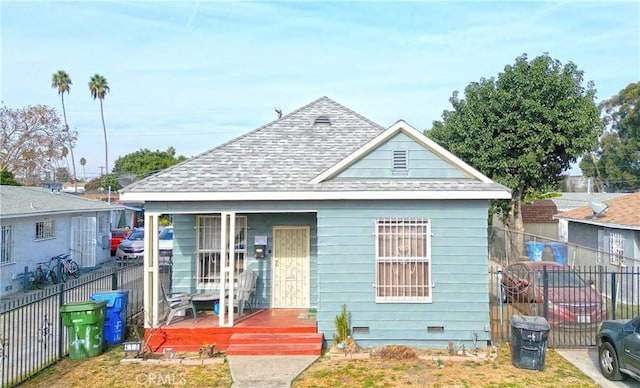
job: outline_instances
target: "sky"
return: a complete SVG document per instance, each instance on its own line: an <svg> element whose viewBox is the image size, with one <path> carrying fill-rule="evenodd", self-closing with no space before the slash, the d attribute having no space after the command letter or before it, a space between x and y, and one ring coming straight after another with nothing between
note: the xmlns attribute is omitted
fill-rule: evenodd
<svg viewBox="0 0 640 388"><path fill-rule="evenodd" d="M141 149L162 150L174 146L177 154L192 157L276 119L275 107L286 114L325 95L387 128L401 118L419 130L429 129L450 106L451 93L483 78L495 77L524 53L531 59L545 53L564 64L572 62L584 73L584 82L594 81L598 102L612 97L630 83L640 81L640 2L636 1L334 1L136 1L22 1L0 0L0 33L1 57L0 100L11 109L44 103L63 113L59 94L51 85L52 75L59 70L67 71L73 83L65 101L69 126L80 134L74 151L78 178L84 177L79 159L86 158L85 174L88 180L112 169L116 158ZM96 72L107 79L110 89L103 102L108 141L109 165L105 171L104 142L99 103L90 96L88 81Z"/></svg>

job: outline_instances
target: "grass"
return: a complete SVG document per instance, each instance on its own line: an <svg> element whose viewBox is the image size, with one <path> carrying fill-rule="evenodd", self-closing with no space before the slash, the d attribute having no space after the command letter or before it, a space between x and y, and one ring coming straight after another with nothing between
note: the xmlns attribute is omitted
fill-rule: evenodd
<svg viewBox="0 0 640 388"><path fill-rule="evenodd" d="M442 350L429 352L424 350L416 352L426 358L394 360L374 356L368 359L336 359L326 355L321 357L296 379L292 386L296 388L327 387L510 387L597 387L594 382L553 350L549 350L545 357L545 368L541 371L516 368L512 365L509 345L498 347L497 358L493 361L485 359L456 361L448 360ZM67 358L35 376L20 387L85 387L90 385L97 387L168 386L199 387L230 387L232 383L231 374L227 363L201 366L120 363L124 355L121 346L116 346L99 356L89 359L73 361Z"/></svg>

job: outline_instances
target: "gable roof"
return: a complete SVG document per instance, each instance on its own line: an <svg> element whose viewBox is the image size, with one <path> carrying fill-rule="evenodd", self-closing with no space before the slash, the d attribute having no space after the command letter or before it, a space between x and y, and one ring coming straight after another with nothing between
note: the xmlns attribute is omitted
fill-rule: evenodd
<svg viewBox="0 0 640 388"><path fill-rule="evenodd" d="M561 213L555 215L556 218L568 219L567 221L617 228L640 230L640 192L617 197L603 202L609 206L604 214L595 217L593 211L590 206L585 206Z"/></svg>
<svg viewBox="0 0 640 388"><path fill-rule="evenodd" d="M159 173L129 185L120 191L122 200L131 201L249 200L316 200L339 199L388 199L473 198L479 199L510 198L509 189L488 179L402 121L386 129L325 96L268 124ZM362 178L350 179L331 179L336 173L399 130L448 159L453 165L466 171L468 179ZM322 120L316 121L322 115Z"/></svg>
<svg viewBox="0 0 640 388"><path fill-rule="evenodd" d="M399 133L404 133L412 139L449 162L460 169L469 176L486 183L491 183L491 180L455 156L432 140L422 134L403 120L400 120L393 125L365 144L353 153L340 161L340 162L313 179L310 183L317 184L326 181L348 167L354 162L361 159L365 155L373 150L394 136Z"/></svg>
<svg viewBox="0 0 640 388"><path fill-rule="evenodd" d="M13 218L44 215L76 213L91 211L105 211L116 210L122 208L121 206L111 205L104 202L80 197L75 195L37 187L13 186L8 186L2 185L0 188L0 216L3 218Z"/></svg>

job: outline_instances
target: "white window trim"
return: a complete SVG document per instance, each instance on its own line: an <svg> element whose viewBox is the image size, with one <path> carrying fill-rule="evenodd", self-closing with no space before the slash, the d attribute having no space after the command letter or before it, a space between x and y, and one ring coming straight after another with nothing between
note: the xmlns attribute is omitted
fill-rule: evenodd
<svg viewBox="0 0 640 388"><path fill-rule="evenodd" d="M207 282L203 282L203 276L200 272L200 260L205 259L200 255L209 254L217 254L221 255L221 248L214 248L206 249L200 247L200 234L204 228L201 225L201 221L206 219L213 220L217 220L217 230L213 229L216 235L212 236L212 241L220 241L221 237L221 225L222 217L217 215L211 216L207 215L197 216L196 223L196 248L195 252L196 262L196 289L201 290L207 290L218 289L218 284L220 280L220 275L215 275ZM242 266L237 266L236 271L247 268L247 248L248 240L247 235L248 229L246 216L236 216L236 230L240 229L244 230L244 247L235 247L235 255L242 255ZM218 273L221 270L218 267Z"/></svg>
<svg viewBox="0 0 640 388"><path fill-rule="evenodd" d="M51 220L46 220L36 221L35 226L35 234L34 241L41 241L48 240L56 238L56 224L54 219L49 219ZM47 235L43 234L40 238L37 233L38 231L38 224L42 224L42 231L48 231ZM46 225L49 224L49 226Z"/></svg>
<svg viewBox="0 0 640 388"><path fill-rule="evenodd" d="M424 218L383 218L375 220L375 248L376 252L375 267L375 299L376 303L432 303L433 297L432 275L431 234L431 220ZM390 262L405 265L409 262L409 266L413 261L415 264L422 263L427 265L427 284L419 285L426 287L428 296L380 296L378 292L379 282L379 264L382 262ZM379 233L381 222L391 222L402 222L404 226L426 226L425 230L422 235L426 240L426 256L421 256L407 257L400 255L400 249L397 256L393 257L381 257L379 242Z"/></svg>
<svg viewBox="0 0 640 388"><path fill-rule="evenodd" d="M0 251L0 265L4 265L15 264L15 253L14 246L15 242L14 235L14 230L15 230L13 225L2 225L0 233L1 244Z"/></svg>

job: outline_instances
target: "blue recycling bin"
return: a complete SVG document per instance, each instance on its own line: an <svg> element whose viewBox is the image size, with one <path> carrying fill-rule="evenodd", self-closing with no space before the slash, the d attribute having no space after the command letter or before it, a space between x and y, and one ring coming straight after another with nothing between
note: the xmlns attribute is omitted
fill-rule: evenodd
<svg viewBox="0 0 640 388"><path fill-rule="evenodd" d="M567 263L568 249L567 245L563 243L559 242L553 242L551 243L547 243L547 244L551 249L554 255L555 260L556 262L564 265Z"/></svg>
<svg viewBox="0 0 640 388"><path fill-rule="evenodd" d="M526 245L529 257L532 261L542 261L542 258L544 250L545 244L540 242L536 242L530 241L525 243L527 244Z"/></svg>
<svg viewBox="0 0 640 388"><path fill-rule="evenodd" d="M113 345L122 343L125 333L126 322L128 302L128 290L118 290L114 291L95 293L91 296L91 300L96 301L103 300L107 301L106 308L106 317L104 323L104 338L109 345Z"/></svg>

